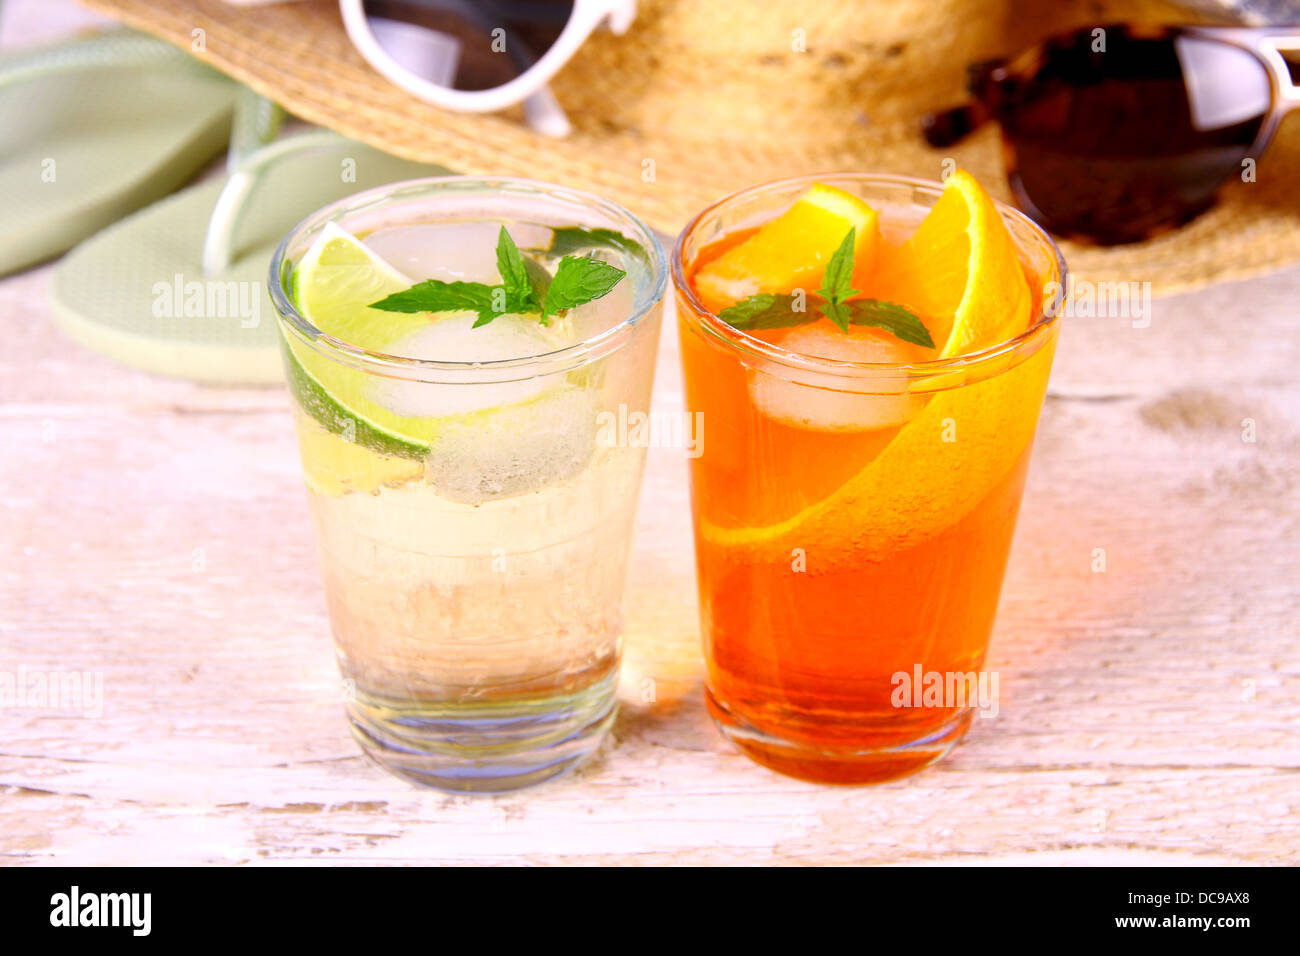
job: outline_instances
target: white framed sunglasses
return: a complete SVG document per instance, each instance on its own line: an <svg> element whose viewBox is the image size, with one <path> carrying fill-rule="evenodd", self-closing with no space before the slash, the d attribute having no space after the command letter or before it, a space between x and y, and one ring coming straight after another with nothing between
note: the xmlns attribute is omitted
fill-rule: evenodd
<svg viewBox="0 0 1300 956"><path fill-rule="evenodd" d="M571 124L546 85L603 22L614 34L624 34L636 16L636 0L340 0L340 8L348 37L367 62L390 81L420 99L448 109L466 112L493 112L523 102L527 120L534 129L551 136L567 136Z"/></svg>

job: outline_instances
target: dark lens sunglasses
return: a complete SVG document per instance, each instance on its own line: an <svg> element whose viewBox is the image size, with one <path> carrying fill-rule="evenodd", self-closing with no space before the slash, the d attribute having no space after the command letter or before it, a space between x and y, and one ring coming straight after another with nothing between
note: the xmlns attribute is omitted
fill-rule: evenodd
<svg viewBox="0 0 1300 956"><path fill-rule="evenodd" d="M1009 181L1020 207L1057 235L1105 244L1139 241L1194 218L1213 204L1217 189L1232 176L1253 177L1254 163L1274 136L1284 115L1300 106L1300 27L1246 28L1186 26L1152 27L1108 25L1054 37L1009 59L977 63L970 71L971 104L925 117L924 133L931 146L951 146L990 119L1000 124Z"/></svg>

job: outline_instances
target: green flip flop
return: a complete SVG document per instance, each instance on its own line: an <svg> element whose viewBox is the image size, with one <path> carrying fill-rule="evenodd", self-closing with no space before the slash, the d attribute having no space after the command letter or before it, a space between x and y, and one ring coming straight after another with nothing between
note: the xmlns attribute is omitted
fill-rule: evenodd
<svg viewBox="0 0 1300 956"><path fill-rule="evenodd" d="M364 189L404 179L447 174L449 170L396 158L328 131L315 131L287 137L243 156L233 156L231 177L199 183L132 215L78 246L57 266L51 286L52 316L67 336L122 363L151 372L217 384L271 384L283 380L276 323L265 284L275 246L296 223L322 205Z"/></svg>
<svg viewBox="0 0 1300 956"><path fill-rule="evenodd" d="M169 193L187 181L220 153L230 137L232 112L239 86L171 45L129 30L115 29L80 39L0 57L0 197L0 276L23 269L61 253L111 223Z"/></svg>

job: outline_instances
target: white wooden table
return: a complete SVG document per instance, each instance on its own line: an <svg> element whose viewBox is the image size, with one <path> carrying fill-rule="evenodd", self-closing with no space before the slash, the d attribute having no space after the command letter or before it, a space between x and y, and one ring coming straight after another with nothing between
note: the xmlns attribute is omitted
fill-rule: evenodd
<svg viewBox="0 0 1300 956"><path fill-rule="evenodd" d="M1128 319L1067 319L1043 419L989 664L1001 674L1000 714L980 721L950 759L916 778L874 788L825 788L772 774L729 749L705 716L684 465L680 451L651 451L628 594L623 706L612 738L597 759L570 778L510 796L471 799L418 790L368 764L346 731L286 397L282 390L215 390L122 369L61 339L47 316L48 266L0 282L0 673L90 672L102 678L102 713L67 717L29 706L0 709L0 860L10 863L853 862L1300 863L1300 493L1300 269L1156 302L1150 327L1136 330ZM665 327L656 399L661 409L681 407L675 332ZM1255 442L1243 441L1243 419L1254 421ZM654 680L655 700L643 701L644 679Z"/></svg>
<svg viewBox="0 0 1300 956"><path fill-rule="evenodd" d="M1300 862L1297 819L1300 716L1298 412L1300 269L1157 302L1150 328L1135 330L1127 319L1066 320L989 662L1001 675L1001 705L946 762L910 780L868 789L825 788L777 776L730 750L704 716L684 464L680 451L652 449L629 585L623 707L612 740L597 760L570 778L511 796L473 799L420 791L370 766L346 732L285 392L212 389L127 371L65 342L50 324L44 304L48 267L0 283L0 672L97 672L103 679L102 715L61 717L33 707L0 710L0 857L9 862L556 861L1059 861ZM675 335L665 328L656 399L665 410L681 402ZM1256 442L1242 441L1242 420L1255 421ZM642 701L644 678L654 680L655 701ZM1094 572L1096 548L1105 549L1106 571Z"/></svg>

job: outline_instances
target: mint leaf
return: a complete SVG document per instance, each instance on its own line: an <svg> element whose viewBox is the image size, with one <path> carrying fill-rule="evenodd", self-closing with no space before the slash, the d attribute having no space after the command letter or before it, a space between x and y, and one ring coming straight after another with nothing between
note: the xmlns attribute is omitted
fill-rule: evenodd
<svg viewBox="0 0 1300 956"><path fill-rule="evenodd" d="M565 256L560 262L542 303L542 320L544 325L547 317L589 302L604 296L625 276L625 272L601 260L590 257Z"/></svg>
<svg viewBox="0 0 1300 956"><path fill-rule="evenodd" d="M754 295L721 311L718 318L741 331L766 330L793 327L816 321L821 313L846 333L849 325L879 327L908 342L932 348L934 343L927 329L917 316L901 305L872 299L852 300L844 303L824 302L819 304L816 311L795 311L793 295L764 293Z"/></svg>
<svg viewBox="0 0 1300 956"><path fill-rule="evenodd" d="M478 283L466 282L446 282L429 278L403 291L391 294L383 299L370 304L370 308L386 311L406 313L460 311L492 312L492 287Z"/></svg>
<svg viewBox="0 0 1300 956"><path fill-rule="evenodd" d="M815 311L794 311L794 295L765 293L753 295L719 312L717 317L734 328L744 331L786 328L816 321L820 313L847 335L850 325L878 327L907 342L931 348L935 347L932 337L918 316L903 306L875 299L851 299L859 291L850 287L854 263L855 227L850 229L840 245L830 258L823 273L822 286L816 293L822 300Z"/></svg>
<svg viewBox="0 0 1300 956"><path fill-rule="evenodd" d="M854 325L882 328L904 341L931 348L936 347L932 337L919 317L901 305L874 299L863 299L844 303L850 314L849 322Z"/></svg>
<svg viewBox="0 0 1300 956"><path fill-rule="evenodd" d="M503 225L499 233L496 251L498 270L502 280L506 296L506 311L518 313L535 312L540 311L540 298L532 283L526 260Z"/></svg>
<svg viewBox="0 0 1300 956"><path fill-rule="evenodd" d="M822 278L822 288L816 292L830 303L841 303L857 294L858 290L851 288L851 281L854 263L856 228L852 226L841 243L829 259ZM847 331L847 323L842 324L828 313L829 317L839 325L843 331Z"/></svg>
<svg viewBox="0 0 1300 956"><path fill-rule="evenodd" d="M793 295L764 293L754 295L721 311L717 317L734 328L744 331L785 328L804 324L816 318L805 311L795 311Z"/></svg>
<svg viewBox="0 0 1300 956"><path fill-rule="evenodd" d="M604 296L627 275L624 271L592 256L564 256L553 277L540 262L522 254L506 229L502 227L499 232L496 253L502 284L492 285L470 282L448 282L430 279L371 304L370 308L402 313L468 311L478 314L472 327L477 328L506 313L539 315L540 324L547 325L549 317Z"/></svg>
<svg viewBox="0 0 1300 956"><path fill-rule="evenodd" d="M635 241L612 229L600 228L575 227L553 228L552 240L548 251L551 256L564 256L572 253L588 251L593 248L611 248L634 256L643 260L648 260L648 255L643 247Z"/></svg>

